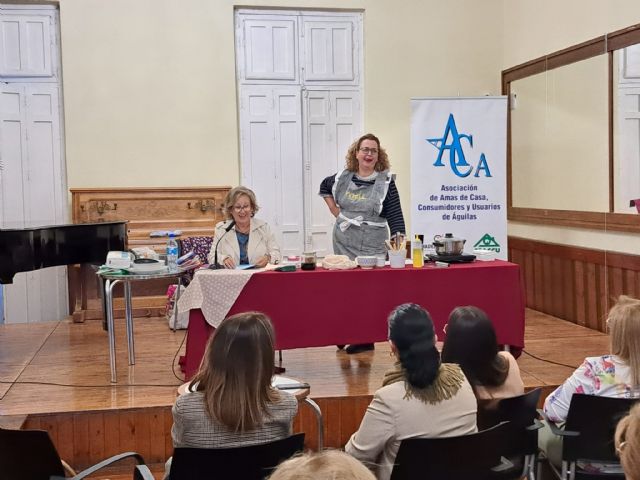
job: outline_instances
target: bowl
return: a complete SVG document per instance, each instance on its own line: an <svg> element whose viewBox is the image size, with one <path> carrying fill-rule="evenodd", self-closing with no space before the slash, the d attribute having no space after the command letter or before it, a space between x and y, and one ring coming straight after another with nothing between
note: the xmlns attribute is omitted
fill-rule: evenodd
<svg viewBox="0 0 640 480"><path fill-rule="evenodd" d="M375 267L377 263L377 257L375 256L358 256L355 260L357 265L364 269L371 269Z"/></svg>

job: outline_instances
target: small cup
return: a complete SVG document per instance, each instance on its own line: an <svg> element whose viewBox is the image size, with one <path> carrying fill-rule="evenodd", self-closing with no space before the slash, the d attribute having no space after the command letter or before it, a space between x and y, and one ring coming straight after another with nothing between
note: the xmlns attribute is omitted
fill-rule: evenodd
<svg viewBox="0 0 640 480"><path fill-rule="evenodd" d="M406 253L404 249L402 250L388 250L390 266L392 268L405 268Z"/></svg>
<svg viewBox="0 0 640 480"><path fill-rule="evenodd" d="M383 255L378 255L376 261L376 267L384 267L385 265L385 256Z"/></svg>

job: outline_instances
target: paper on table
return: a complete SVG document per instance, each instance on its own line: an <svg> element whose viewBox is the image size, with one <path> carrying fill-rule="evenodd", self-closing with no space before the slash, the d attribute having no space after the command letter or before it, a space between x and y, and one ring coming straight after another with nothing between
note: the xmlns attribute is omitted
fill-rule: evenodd
<svg viewBox="0 0 640 480"><path fill-rule="evenodd" d="M255 268L255 265L253 264L243 264L236 266L235 270L245 270Z"/></svg>
<svg viewBox="0 0 640 480"><path fill-rule="evenodd" d="M278 375L274 375L272 378L272 386L275 387L283 387L290 386L301 385L301 382L297 380L287 377Z"/></svg>

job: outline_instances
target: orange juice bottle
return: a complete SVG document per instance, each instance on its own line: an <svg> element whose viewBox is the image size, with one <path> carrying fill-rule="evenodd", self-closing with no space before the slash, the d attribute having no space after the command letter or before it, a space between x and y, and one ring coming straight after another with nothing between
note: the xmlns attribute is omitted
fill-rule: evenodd
<svg viewBox="0 0 640 480"><path fill-rule="evenodd" d="M412 259L414 268L421 268L424 266L424 262L423 245L419 237L416 235L413 242L412 251Z"/></svg>

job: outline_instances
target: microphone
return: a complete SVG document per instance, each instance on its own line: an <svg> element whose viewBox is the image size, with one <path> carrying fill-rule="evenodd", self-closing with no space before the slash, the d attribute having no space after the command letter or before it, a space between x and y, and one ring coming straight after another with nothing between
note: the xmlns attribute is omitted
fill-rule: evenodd
<svg viewBox="0 0 640 480"><path fill-rule="evenodd" d="M214 253L214 264L209 266L210 269L218 269L223 268L218 262L218 247L220 242L225 235L234 227L236 222L232 219L228 226L226 228L225 226L225 231L218 240L215 246Z"/></svg>

